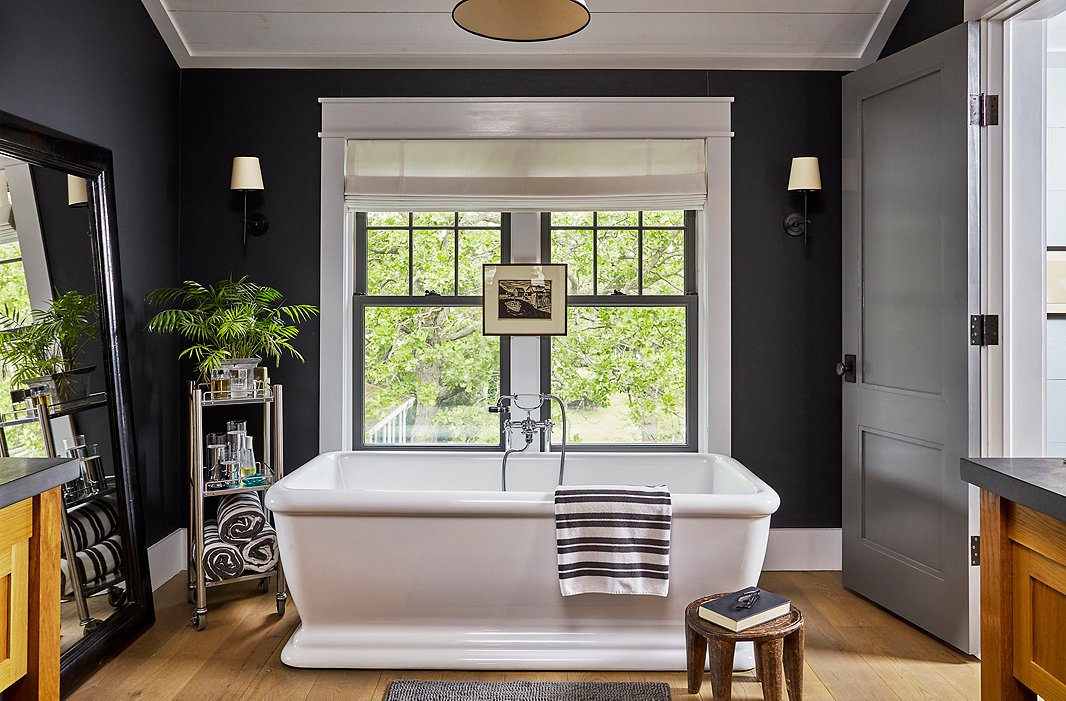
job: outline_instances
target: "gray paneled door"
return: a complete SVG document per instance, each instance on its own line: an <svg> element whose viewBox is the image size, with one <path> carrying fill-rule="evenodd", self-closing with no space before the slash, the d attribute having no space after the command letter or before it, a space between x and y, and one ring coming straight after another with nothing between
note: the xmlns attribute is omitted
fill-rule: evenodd
<svg viewBox="0 0 1066 701"><path fill-rule="evenodd" d="M959 477L959 459L979 449L979 351L969 346L968 315L979 306L979 220L976 212L980 129L968 125L969 94L976 93L978 37L975 26L963 25L846 76L843 80L843 301L843 354L854 354L853 369L843 380L843 584L966 652L973 652L977 620L971 620L968 487Z"/></svg>

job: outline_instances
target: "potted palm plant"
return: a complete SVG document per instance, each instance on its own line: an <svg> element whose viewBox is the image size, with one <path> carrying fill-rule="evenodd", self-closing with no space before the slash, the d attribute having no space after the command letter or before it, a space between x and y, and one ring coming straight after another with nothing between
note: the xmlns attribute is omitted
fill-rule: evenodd
<svg viewBox="0 0 1066 701"><path fill-rule="evenodd" d="M285 298L276 289L254 283L245 276L238 279L229 278L208 286L194 281L185 281L180 286L158 289L147 295L146 300L150 303L177 307L160 311L148 321L147 330L158 333L179 333L190 343L178 356L195 361L204 381L210 377L211 371L228 366L255 367L264 356L278 365L283 354L304 361L292 343L300 331L294 325L318 315L318 307L305 304L284 304Z"/></svg>
<svg viewBox="0 0 1066 701"><path fill-rule="evenodd" d="M97 304L95 295L85 295L73 290L55 297L44 310L32 310L28 313L5 306L0 311L0 365L13 384L45 388L55 402L65 402L84 398L88 391L88 375L95 367L78 367L78 359L88 341L96 337L97 323Z"/></svg>

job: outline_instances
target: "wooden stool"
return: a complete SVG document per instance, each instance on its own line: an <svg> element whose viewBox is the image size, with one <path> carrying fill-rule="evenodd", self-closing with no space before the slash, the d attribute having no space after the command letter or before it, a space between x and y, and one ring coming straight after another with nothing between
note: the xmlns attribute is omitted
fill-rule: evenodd
<svg viewBox="0 0 1066 701"><path fill-rule="evenodd" d="M802 613L792 605L789 614L739 632L733 632L701 618L698 613L699 605L725 595L720 593L693 601L687 606L685 615L688 683L689 694L698 693L702 683L709 642L710 646L710 673L714 701L730 701L734 650L737 642L754 641L756 653L756 672L762 683L765 701L780 701L782 697L781 670L783 661L784 675L790 701L802 701L804 626Z"/></svg>

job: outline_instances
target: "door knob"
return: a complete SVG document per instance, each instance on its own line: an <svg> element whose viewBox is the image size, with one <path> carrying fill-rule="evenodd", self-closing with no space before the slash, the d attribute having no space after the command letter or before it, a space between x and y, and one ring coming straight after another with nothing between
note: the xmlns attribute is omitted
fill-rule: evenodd
<svg viewBox="0 0 1066 701"><path fill-rule="evenodd" d="M856 383L855 364L856 357L852 354L846 354L842 362L837 362L835 368L836 374L844 379L845 382Z"/></svg>

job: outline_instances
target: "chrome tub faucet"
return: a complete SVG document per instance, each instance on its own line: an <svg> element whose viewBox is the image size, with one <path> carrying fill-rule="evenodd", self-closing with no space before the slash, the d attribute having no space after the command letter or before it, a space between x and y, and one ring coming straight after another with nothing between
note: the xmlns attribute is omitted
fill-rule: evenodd
<svg viewBox="0 0 1066 701"><path fill-rule="evenodd" d="M507 465L510 454L525 452L533 442L535 437L539 435L542 440L542 445L550 451L554 423L550 418L534 419L532 414L553 401L557 403L560 413L562 433L558 483L559 487L563 484L565 462L567 429L565 407L561 398L555 395L542 393L538 394L514 394L501 396L496 403L488 407L489 413L500 413L503 419L502 432L505 450L502 463L502 491L507 491ZM525 444L520 448L513 447L514 435L516 431L521 433ZM511 418L513 409L524 412L524 418ZM530 405L522 405L520 399L524 397L532 399L537 403Z"/></svg>

